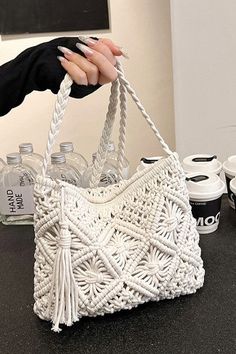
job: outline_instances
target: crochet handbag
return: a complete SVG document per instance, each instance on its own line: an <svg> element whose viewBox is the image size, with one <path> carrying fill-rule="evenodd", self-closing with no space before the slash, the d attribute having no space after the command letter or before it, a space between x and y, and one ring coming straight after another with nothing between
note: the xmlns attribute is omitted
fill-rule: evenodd
<svg viewBox="0 0 236 354"><path fill-rule="evenodd" d="M83 189L59 180L53 181L47 177L46 173L52 148L61 123L68 100L72 80L67 74L61 85L57 98L46 149L42 174L37 176L35 187L35 244L34 311L41 319L52 321L54 331L60 331L60 324L71 325L83 316L95 316L135 307L148 301L157 301L193 293L204 284L204 272L195 220L192 215L184 174L177 154L170 150L141 104L134 91L124 76L121 65L117 62L118 79L112 84L110 100L104 128L93 168L90 184L91 188ZM122 180L122 169L124 156L126 125L126 92L129 93L159 141L167 156L143 170L135 173L129 180ZM118 98L120 98L120 126L118 166L120 181L116 184L105 187L97 187L106 158L106 153L116 113Z"/></svg>

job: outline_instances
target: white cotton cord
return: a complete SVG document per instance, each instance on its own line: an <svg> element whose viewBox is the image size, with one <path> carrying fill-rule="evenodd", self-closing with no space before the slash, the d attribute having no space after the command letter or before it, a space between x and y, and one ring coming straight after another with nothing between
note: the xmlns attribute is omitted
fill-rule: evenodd
<svg viewBox="0 0 236 354"><path fill-rule="evenodd" d="M42 175L45 176L50 161L50 157L52 152L52 148L55 142L55 139L59 131L60 127L65 111L68 101L69 96L71 91L71 86L73 82L69 75L67 74L66 74L60 86L60 89L57 95L53 116L51 123L49 132L48 137L47 145L43 163L42 171Z"/></svg>
<svg viewBox="0 0 236 354"><path fill-rule="evenodd" d="M38 176L36 181L34 227L36 244L34 274L34 311L41 319L52 320L54 332L60 332L60 325L64 324L69 326L84 316L95 316L135 307L148 301L157 301L194 293L203 285L205 273L199 245L199 235L196 228L196 221L192 215L183 169L176 153L172 153L161 137L158 131L130 86L118 64L118 79L113 83L108 112L98 152L97 169L93 179L100 178L101 167L106 157L107 147L115 117L118 97L120 91L121 126L126 122L126 105L125 90L128 91L169 156L159 161L148 168L137 172L129 179L117 184L95 189L81 188L62 181L54 182L43 176ZM61 86L50 130L48 144L44 162L44 175L47 167L48 158L62 119L69 94L72 81L67 76ZM125 127L123 126L119 135L125 136ZM124 151L124 139L119 148Z"/></svg>
<svg viewBox="0 0 236 354"><path fill-rule="evenodd" d="M52 288L51 286L48 314L53 306L53 325L52 330L56 332L62 331L59 327L60 323L63 323L70 327L74 322L78 320L77 312L78 306L78 288L74 278L72 266L71 251L71 237L65 217L65 209L64 211L65 204L64 187L61 188L60 220L59 224L60 230L60 236L58 242L58 247L55 259L52 280ZM54 306L53 303L53 294L55 294Z"/></svg>
<svg viewBox="0 0 236 354"><path fill-rule="evenodd" d="M118 153L118 171L119 179L121 180L123 179L123 175L124 161L125 155L126 135L127 115L127 107L126 90L125 86L120 83L120 117L121 115L120 122L119 134ZM122 66L121 65L119 61L117 61L117 69L123 72Z"/></svg>
<svg viewBox="0 0 236 354"><path fill-rule="evenodd" d="M131 87L129 82L125 79L124 74L121 70L117 69L118 74L119 78L120 85L124 85L126 89L129 93L144 117L151 128L158 139L163 149L166 153L168 156L173 154L173 153L163 139L160 134L154 123L149 116L141 103L132 87Z"/></svg>
<svg viewBox="0 0 236 354"><path fill-rule="evenodd" d="M107 148L111 135L117 109L118 99L118 95L119 81L117 80L112 83L111 90L110 99L108 107L108 111L106 117L101 139L100 138L100 143L92 169L91 178L89 183L91 188L97 187L99 183L101 174L106 160L107 152Z"/></svg>

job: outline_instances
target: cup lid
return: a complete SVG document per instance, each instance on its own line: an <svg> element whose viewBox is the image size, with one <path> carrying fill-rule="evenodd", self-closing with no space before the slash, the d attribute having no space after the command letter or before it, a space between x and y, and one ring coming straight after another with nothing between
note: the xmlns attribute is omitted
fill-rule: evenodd
<svg viewBox="0 0 236 354"><path fill-rule="evenodd" d="M234 178L230 181L230 188L232 192L236 195L236 177Z"/></svg>
<svg viewBox="0 0 236 354"><path fill-rule="evenodd" d="M148 167L152 164L158 161L164 157L162 156L153 156L149 157L142 157L140 160L140 164L137 169L139 171L140 171Z"/></svg>
<svg viewBox="0 0 236 354"><path fill-rule="evenodd" d="M228 158L223 164L223 168L224 172L229 174L230 175L236 176L236 155L233 155L229 157Z"/></svg>
<svg viewBox="0 0 236 354"><path fill-rule="evenodd" d="M204 154L194 154L196 155L191 155L184 158L182 165L184 170L186 173L199 172L205 172L216 173L216 174L220 173L222 166L221 162L217 160L217 156L216 155Z"/></svg>
<svg viewBox="0 0 236 354"><path fill-rule="evenodd" d="M150 157L142 157L140 161L141 161L141 164L148 165L156 162L163 158L163 156L152 156Z"/></svg>
<svg viewBox="0 0 236 354"><path fill-rule="evenodd" d="M186 180L187 188L189 192L189 195L190 199L203 200L219 197L223 194L225 188L225 184L224 183L217 174L211 173L191 173L186 175Z"/></svg>

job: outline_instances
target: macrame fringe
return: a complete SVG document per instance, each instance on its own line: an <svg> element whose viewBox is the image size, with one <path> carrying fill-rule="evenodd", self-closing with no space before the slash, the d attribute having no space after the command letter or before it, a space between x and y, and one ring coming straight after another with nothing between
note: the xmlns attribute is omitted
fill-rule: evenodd
<svg viewBox="0 0 236 354"><path fill-rule="evenodd" d="M55 293L55 299L53 315L53 325L52 330L56 332L60 332L61 330L59 327L60 324L65 324L70 327L74 322L78 320L77 312L78 308L78 289L74 278L71 259L71 253L70 249L71 243L71 237L69 232L68 227L64 221L64 188L62 188L61 195L61 212L60 235L59 243L57 253L55 259L53 276L52 283L53 283L52 288Z"/></svg>
<svg viewBox="0 0 236 354"><path fill-rule="evenodd" d="M67 326L71 326L74 322L78 320L77 314L78 304L78 293L73 274L71 262L71 255L69 249L64 249L60 248L57 253L55 264L55 272L54 274L55 278L53 279L55 292L55 299L53 319L53 325L52 330L56 332L61 332L59 325L63 323L67 325Z"/></svg>

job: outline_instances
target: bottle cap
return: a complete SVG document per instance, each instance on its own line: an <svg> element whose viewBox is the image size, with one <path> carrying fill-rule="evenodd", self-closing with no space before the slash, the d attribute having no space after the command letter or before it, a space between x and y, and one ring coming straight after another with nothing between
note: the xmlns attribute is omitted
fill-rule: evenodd
<svg viewBox="0 0 236 354"><path fill-rule="evenodd" d="M217 160L217 156L216 155L204 154L197 154L195 155L191 155L184 158L183 163L183 168L186 173L202 172L219 174L221 170L222 166L222 164Z"/></svg>
<svg viewBox="0 0 236 354"><path fill-rule="evenodd" d="M74 150L73 143L71 142L63 142L61 143L60 144L60 152L66 153L69 152L73 152Z"/></svg>
<svg viewBox="0 0 236 354"><path fill-rule="evenodd" d="M21 154L32 153L33 153L33 147L32 143L23 143L19 145L19 151Z"/></svg>
<svg viewBox="0 0 236 354"><path fill-rule="evenodd" d="M213 199L219 197L223 194L225 188L225 184L224 183L217 174L211 173L190 173L192 174L187 174L186 178L186 182L189 194L190 199L195 200L205 200L205 201Z"/></svg>
<svg viewBox="0 0 236 354"><path fill-rule="evenodd" d="M13 165L22 163L22 159L20 154L16 152L17 153L13 153L7 154L6 159L7 157L7 164L9 165Z"/></svg>
<svg viewBox="0 0 236 354"><path fill-rule="evenodd" d="M66 162L65 155L63 153L59 152L55 153L54 152L51 156L51 162L52 164L56 164L65 163Z"/></svg>
<svg viewBox="0 0 236 354"><path fill-rule="evenodd" d="M223 168L224 172L231 176L236 176L236 155L233 155L229 157L228 158L223 164Z"/></svg>

